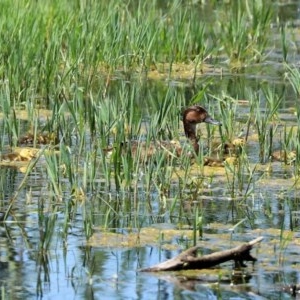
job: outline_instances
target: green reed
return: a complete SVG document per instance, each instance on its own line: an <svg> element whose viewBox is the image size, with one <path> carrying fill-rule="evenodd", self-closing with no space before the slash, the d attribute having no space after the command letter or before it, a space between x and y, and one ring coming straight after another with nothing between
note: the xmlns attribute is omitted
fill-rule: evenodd
<svg viewBox="0 0 300 300"><path fill-rule="evenodd" d="M225 162L225 168L228 186L229 191L232 199L239 198L245 200L251 195L253 191L255 186L255 182L258 180L255 173L256 169L256 166L252 167L251 166L245 150L245 146L240 146L239 153L235 160L233 164Z"/></svg>
<svg viewBox="0 0 300 300"><path fill-rule="evenodd" d="M257 131L260 150L259 154L259 158L261 163L265 163L270 157L272 152L273 146L273 136L277 128L272 125L273 121L277 119L277 114L279 106L283 100L282 96L274 93L270 88L266 87L262 87L261 93L258 95L258 99L256 99L252 102L251 113L254 117L254 121ZM264 108L261 107L264 102Z"/></svg>
<svg viewBox="0 0 300 300"><path fill-rule="evenodd" d="M287 62L287 57L289 50L288 43L290 42L287 40L286 33L287 29L286 26L281 25L280 27L281 41L282 49L283 61L286 62Z"/></svg>
<svg viewBox="0 0 300 300"><path fill-rule="evenodd" d="M189 104L202 102L212 104L206 99L211 80L196 81L196 69L209 57L226 54L231 60L250 61L261 61L267 42L271 14L267 5L259 1L242 3L225 5L224 16L218 17L218 28L200 20L199 13L203 13L203 7L178 1L169 1L163 8L158 1L125 2L120 0L110 1L90 1L86 2L48 1L37 3L19 0L17 8L8 1L4 1L0 16L1 41L4 46L0 56L2 63L1 76L7 84L1 86L1 107L5 117L4 135L9 135L10 144L15 144L20 134L19 122L14 110L25 104L36 137L38 129L56 133L59 140L59 153L45 152L44 166L49 180L48 193L61 200L63 193L81 191L89 200L92 193L118 194L119 200L106 201L97 199L105 220L106 228L118 220L118 214L123 210L133 208L136 214L143 212L139 193L145 193L150 214L152 195L158 195L157 199L164 211L176 212L177 200L168 205L168 200L171 196L171 184L179 177L181 188L196 188L192 198L196 198L202 179L191 182L190 176L191 168L190 159L187 155L177 160L172 152L159 151L150 159L145 159L144 151L150 150L150 144L181 137L180 110ZM138 89L131 81L138 75L149 72L154 69L166 68L170 78L178 62L192 64L192 75L193 88L184 83L181 88L170 88L156 97L151 94L151 82L141 79ZM230 98L230 102L218 101L224 122L222 140L234 138L235 101ZM94 219L99 207L84 204L84 226L87 238L91 235ZM244 182L243 173L250 168L244 154L239 164L232 172L238 176L237 186L239 191L251 180ZM35 111L37 107L50 109L52 113L42 125ZM41 224L51 232L55 214L47 219L42 219L42 209L40 209ZM195 159L200 164L198 176L202 176L203 152L201 148L201 155ZM73 211L72 203L69 198L65 203L67 212ZM207 129L209 142L218 128ZM63 230L66 234L70 218L66 216ZM140 142L136 153L131 152L135 141ZM257 125L262 136L264 128L257 118ZM116 78L125 80L122 85L116 84ZM180 190L173 199L179 199L183 195ZM176 177L176 168L184 172ZM187 147L183 150L187 153L192 150ZM125 199L126 207L120 203ZM246 194L251 189L246 187ZM265 147L266 141L260 143Z"/></svg>
<svg viewBox="0 0 300 300"><path fill-rule="evenodd" d="M281 222L280 234L279 239L279 251L278 262L280 265L284 264L285 258L285 252L287 249L287 248L293 239L293 230L285 232L285 223L283 219Z"/></svg>
<svg viewBox="0 0 300 300"><path fill-rule="evenodd" d="M299 87L300 81L300 73L298 69L298 68L289 65L285 65L287 69L288 73L288 79L290 82L292 87L297 95L298 97L300 94L300 85ZM297 108L299 107L297 106L296 106Z"/></svg>
<svg viewBox="0 0 300 300"><path fill-rule="evenodd" d="M227 97L222 97L225 99L218 99L219 110L222 116L222 126L219 127L220 134L222 143L222 149L224 150L225 143L227 142L231 143L234 139L238 137L239 132L236 131L237 126L236 125L236 111L237 107L236 102L235 100L226 96Z"/></svg>
<svg viewBox="0 0 300 300"><path fill-rule="evenodd" d="M11 101L11 92L9 84L4 82L0 93L1 100L0 98L0 108L3 113L3 118L4 122L3 127L3 134L7 135L9 144L11 146L16 146L19 134L19 130L20 120L17 118L16 113L16 109L19 109L17 101Z"/></svg>
<svg viewBox="0 0 300 300"><path fill-rule="evenodd" d="M266 1L237 1L235 2L231 2L224 7L224 11L218 16L218 28L216 31L216 36L220 36L221 44L224 48L221 48L222 52L226 52L227 55L232 63L249 61L261 61L264 55L264 52L268 44L268 33L270 30L270 26L272 14L271 5Z"/></svg>
<svg viewBox="0 0 300 300"><path fill-rule="evenodd" d="M74 4L70 5L65 1L46 2L42 5L29 3L19 0L18 10L6 1L1 13L0 29L3 34L0 41L5 45L1 55L4 65L2 72L11 85L11 98L19 97L21 101L26 101L28 95L27 90L31 90L48 105L54 104L57 98L70 98L75 90L87 91L94 88L99 79L99 73L109 82L112 72L120 71L130 79L131 71L148 71L151 66L155 66L161 62L168 62L172 68L172 63L194 60L196 65L201 64L213 51L212 44L208 42L213 29L199 21L199 14L193 5L185 5L180 1L170 1L166 10L160 9L157 1L145 2L140 2L133 9L133 3L115 0L107 3L93 1L86 3ZM253 19L255 42L265 43L260 40L262 35L266 35L264 29L268 20L268 16L255 18L260 10L256 9ZM223 49L228 49L226 43ZM262 16L266 14L263 9ZM239 6L239 11L244 10Z"/></svg>
<svg viewBox="0 0 300 300"><path fill-rule="evenodd" d="M83 207L83 211L82 215L83 219L83 228L86 239L89 239L92 235L94 231L93 232L93 227L95 223L94 220L94 218L95 210L87 206L85 202L85 206Z"/></svg>
<svg viewBox="0 0 300 300"><path fill-rule="evenodd" d="M299 178L300 172L300 132L299 127L298 125L296 134L295 143L296 155L294 165L294 173L296 178ZM299 125L300 119L300 108L298 105L297 108L297 121Z"/></svg>
<svg viewBox="0 0 300 300"><path fill-rule="evenodd" d="M193 230L193 246L196 246L197 243L199 238L203 238L203 217L199 211L199 208L197 207L196 206L194 215Z"/></svg>
<svg viewBox="0 0 300 300"><path fill-rule="evenodd" d="M54 193L54 195L60 199L62 195L61 183L59 179L60 179L62 173L58 171L62 170L59 161L59 159L52 150L51 152L45 153L45 155L46 169L49 180L50 186Z"/></svg>
<svg viewBox="0 0 300 300"><path fill-rule="evenodd" d="M298 142L296 137L295 134L295 129L293 126L289 128L288 128L286 124L283 129L283 133L279 132L281 133L280 140L280 150L283 155L283 161L285 165L295 162L293 157L291 157L291 151L296 149L297 147Z"/></svg>

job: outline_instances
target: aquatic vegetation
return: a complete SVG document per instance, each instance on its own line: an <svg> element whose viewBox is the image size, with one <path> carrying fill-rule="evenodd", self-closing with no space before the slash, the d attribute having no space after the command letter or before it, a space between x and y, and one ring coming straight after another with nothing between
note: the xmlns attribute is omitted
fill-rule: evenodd
<svg viewBox="0 0 300 300"><path fill-rule="evenodd" d="M272 19L272 12L270 3L266 1L238 1L236 2L230 2L226 5L224 10L219 13L217 20L219 28L215 35L220 36L221 44L224 48L219 49L223 52L225 51L230 60L233 68L241 66L246 63L253 62L258 62L263 60L268 42L268 34L270 30L270 26Z"/></svg>
<svg viewBox="0 0 300 300"><path fill-rule="evenodd" d="M262 87L264 88L261 91L262 93L258 95L258 99L253 99L253 105L251 109L253 115L255 110L255 120L254 120L257 130L258 134L258 138L260 149L259 157L261 163L265 163L272 155L273 140L273 136L276 130L276 126L277 125L273 126L275 120L276 120L278 108L282 100L282 96L274 94L269 88ZM260 107L263 102L265 106L262 108ZM263 99L259 98L262 97Z"/></svg>
<svg viewBox="0 0 300 300"><path fill-rule="evenodd" d="M50 277L49 265L56 253L67 262L68 250L75 248L86 258L64 274L64 278L75 276L75 268L82 264L92 283L102 282L100 266L105 265L108 252L95 263L92 255L100 249L110 247L112 252L121 248L137 248L137 263L133 266L131 258L126 259L126 265L133 269L155 255L141 254L147 247L158 248L159 254L189 247L201 241L204 253L211 250L218 240L221 246L243 239L243 234L260 235L264 231L279 258L270 262L270 250L267 246L257 253L274 269L281 263L290 262L287 254L290 246L296 247L296 241L287 229L297 231L298 192L300 167L300 112L299 97L300 76L298 65L298 25L284 22L278 12L278 4L270 1L93 1L55 1L31 2L20 0L13 4L4 0L0 10L1 50L0 111L1 161L0 178L2 234L9 236L7 245L2 246L9 252L18 240L18 253L29 251L27 263L34 257L38 268L37 294L42 295L43 285ZM182 110L193 105L204 106L214 118L222 122L222 127L198 124L194 139L200 144L188 145L182 121ZM161 150L146 159L144 153L154 145ZM220 299L223 284L222 271L218 271ZM182 156L176 154L177 144L181 146ZM154 229L159 224L173 229ZM175 147L163 149L165 141ZM68 286L79 286L75 281ZM274 227L280 231L270 232Z"/></svg>

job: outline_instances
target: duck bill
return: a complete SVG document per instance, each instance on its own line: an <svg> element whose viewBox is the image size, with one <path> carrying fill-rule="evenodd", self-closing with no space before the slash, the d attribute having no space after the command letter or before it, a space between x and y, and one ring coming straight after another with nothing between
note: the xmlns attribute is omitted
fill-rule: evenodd
<svg viewBox="0 0 300 300"><path fill-rule="evenodd" d="M222 124L222 123L216 120L209 116L207 116L204 121L206 123L214 125L218 125L221 126Z"/></svg>

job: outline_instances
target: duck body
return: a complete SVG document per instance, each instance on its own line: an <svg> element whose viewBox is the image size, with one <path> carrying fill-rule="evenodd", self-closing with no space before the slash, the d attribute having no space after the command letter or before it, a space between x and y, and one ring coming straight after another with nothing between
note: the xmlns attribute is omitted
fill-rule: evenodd
<svg viewBox="0 0 300 300"><path fill-rule="evenodd" d="M120 154L123 155L129 152L131 155L136 157L142 162L148 161L150 159L158 153L164 153L168 158L173 157L179 157L183 155L187 155L191 157L191 158L199 154L199 140L197 136L196 131L197 124L201 123L205 123L215 125L221 125L221 123L211 117L208 113L206 109L199 105L194 105L185 109L182 114L182 120L183 124L184 132L189 144L188 148L187 146L182 147L179 141L172 140L170 141L153 141L149 142L141 141L129 141L121 144ZM204 160L204 164L211 165L206 163L207 161L211 162L211 158L210 160ZM107 150L109 151L113 149L113 147Z"/></svg>

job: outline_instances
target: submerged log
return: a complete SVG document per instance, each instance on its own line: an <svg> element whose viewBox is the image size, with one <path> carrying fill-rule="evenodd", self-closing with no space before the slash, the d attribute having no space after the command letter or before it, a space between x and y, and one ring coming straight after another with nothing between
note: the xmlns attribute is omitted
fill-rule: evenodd
<svg viewBox="0 0 300 300"><path fill-rule="evenodd" d="M199 269L203 269L212 267L230 260L233 260L240 265L244 267L243 261L256 261L257 259L250 254L250 251L254 245L262 241L263 237L259 237L249 242L228 250L221 251L215 252L211 254L198 257L197 253L201 246L196 246L188 249L177 256L171 259L148 268L141 269L140 271L145 272L175 271L184 270Z"/></svg>

